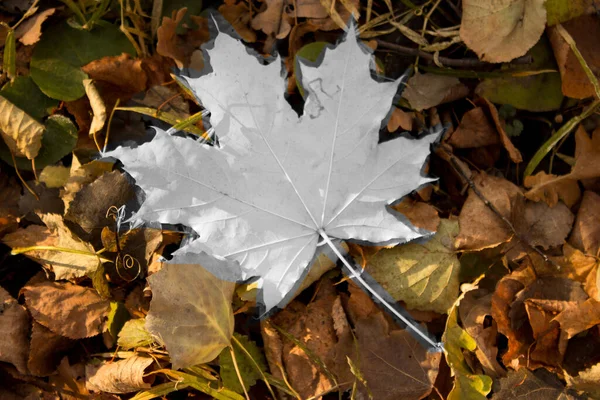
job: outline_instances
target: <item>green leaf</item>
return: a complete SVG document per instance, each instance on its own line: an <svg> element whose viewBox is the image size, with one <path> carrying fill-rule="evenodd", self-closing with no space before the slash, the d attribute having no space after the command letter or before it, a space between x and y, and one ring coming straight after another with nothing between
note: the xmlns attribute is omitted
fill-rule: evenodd
<svg viewBox="0 0 600 400"><path fill-rule="evenodd" d="M234 365L230 349L226 347L219 356L220 374L224 386L238 393L244 393L243 389L239 381ZM248 389L256 383L262 376L255 364L242 349L241 350L237 344L233 346L236 360L239 371L245 386ZM252 357L256 363L264 373L266 370L266 362L263 354L256 344L245 336L234 332L234 335Z"/></svg>
<svg viewBox="0 0 600 400"><path fill-rule="evenodd" d="M422 244L410 243L379 251L367 260L367 270L388 292L392 296L397 300L405 302L408 308L442 313L446 313L458 296L460 263L453 249L454 238L459 232L458 221L441 220L437 233L428 241Z"/></svg>
<svg viewBox="0 0 600 400"><path fill-rule="evenodd" d="M458 325L458 307L459 301L457 301L448 316L444 333L442 339L444 346L446 360L454 375L454 385L447 398L449 400L487 400L486 396L491 390L492 380L489 376L474 374L467 363L462 349L473 352L477 349L476 341L464 330Z"/></svg>
<svg viewBox="0 0 600 400"><path fill-rule="evenodd" d="M584 14L589 7L594 7L589 0L546 0L545 5L547 13L547 25L550 26L565 22Z"/></svg>
<svg viewBox="0 0 600 400"><path fill-rule="evenodd" d="M476 93L494 103L501 104L508 104L520 109L537 112L555 110L559 108L563 99L560 75L548 39L544 36L527 54L533 56L533 64L510 68L513 75L516 71L530 71L553 70L557 72L545 72L533 75L516 77L512 76L485 79L476 87Z"/></svg>
<svg viewBox="0 0 600 400"><path fill-rule="evenodd" d="M0 90L0 95L24 111L33 118L40 121L50 113L52 109L58 106L58 101L50 98L43 93L31 78L30 76L20 76L3 86Z"/></svg>
<svg viewBox="0 0 600 400"><path fill-rule="evenodd" d="M75 146L77 141L77 129L70 119L61 115L52 115L46 122L45 126L46 130L42 138L42 146L35 160L36 169L40 169L56 162L71 152ZM10 152L4 143L0 141L0 159L12 166L13 164ZM31 161L24 157L17 157L16 159L18 168L22 170L32 170Z"/></svg>
<svg viewBox="0 0 600 400"><path fill-rule="evenodd" d="M118 334L118 339L117 344L124 349L133 349L133 348L146 346L152 344L153 340L151 334L145 329L145 321L144 317L139 319L133 319L126 322Z"/></svg>
<svg viewBox="0 0 600 400"><path fill-rule="evenodd" d="M108 331L112 337L116 339L119 333L128 319L130 318L130 314L122 302L118 302L112 301L110 304L110 310L107 323Z"/></svg>
<svg viewBox="0 0 600 400"><path fill-rule="evenodd" d="M82 97L85 93L82 81L89 77L80 68L92 61L108 56L116 56L124 52L135 56L135 50L127 38L116 26L100 21L90 31L75 29L65 22L50 27L45 31L33 52L30 65L31 77L44 93L52 98L67 101L72 101Z"/></svg>
<svg viewBox="0 0 600 400"><path fill-rule="evenodd" d="M7 75L11 79L15 78L16 74L16 47L15 32L13 29L9 29L5 40L5 44L3 58L3 70Z"/></svg>

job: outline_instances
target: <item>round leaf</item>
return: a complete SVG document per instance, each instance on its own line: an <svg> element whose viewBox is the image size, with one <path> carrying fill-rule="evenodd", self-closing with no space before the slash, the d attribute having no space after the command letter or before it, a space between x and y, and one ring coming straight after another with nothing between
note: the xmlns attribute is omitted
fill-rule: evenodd
<svg viewBox="0 0 600 400"><path fill-rule="evenodd" d="M53 98L66 101L72 101L82 97L85 93L82 81L88 78L87 74L81 70L81 67L94 60L107 56L116 56L124 52L135 56L135 50L124 34L116 26L103 22L97 23L91 31L81 30L72 27L65 22L51 27L46 30L34 49L30 65L31 77L45 94Z"/></svg>
<svg viewBox="0 0 600 400"><path fill-rule="evenodd" d="M34 119L40 120L49 114L51 109L58 106L58 101L50 98L44 94L29 76L18 76L15 80L4 85L0 91L0 95L18 107Z"/></svg>

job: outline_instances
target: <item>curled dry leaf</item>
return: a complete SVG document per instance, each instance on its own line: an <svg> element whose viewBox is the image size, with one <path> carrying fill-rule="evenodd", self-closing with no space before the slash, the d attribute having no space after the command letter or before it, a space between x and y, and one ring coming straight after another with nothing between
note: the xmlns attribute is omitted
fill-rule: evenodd
<svg viewBox="0 0 600 400"><path fill-rule="evenodd" d="M26 306L35 320L53 332L62 336L73 339L81 339L97 335L104 331L110 308L110 303L99 296L95 290L69 283L42 281L34 277L22 290L25 296Z"/></svg>
<svg viewBox="0 0 600 400"><path fill-rule="evenodd" d="M496 108L489 100L483 98L478 102L481 104L488 110L494 123L501 142L503 146L508 153L510 157L513 162L518 163L522 162L522 156L518 149L513 145L510 139L504 129L504 122L500 120L498 112Z"/></svg>
<svg viewBox="0 0 600 400"><path fill-rule="evenodd" d="M600 256L600 196L594 192L590 191L585 191L583 196L569 240L569 243L580 250L592 256Z"/></svg>
<svg viewBox="0 0 600 400"><path fill-rule="evenodd" d="M440 75L415 73L408 81L407 85L403 93L403 97L408 101L413 109L420 111L436 106L440 104L456 100L466 96L469 92L468 88L460 82L458 78Z"/></svg>
<svg viewBox="0 0 600 400"><path fill-rule="evenodd" d="M144 389L150 388L153 381L153 376L144 377L145 371L155 360L150 357L144 357L135 355L126 359L113 362L105 362L98 366L91 364L87 364L85 369L86 377L86 387L89 391L98 392L118 393L118 394L135 392Z"/></svg>
<svg viewBox="0 0 600 400"><path fill-rule="evenodd" d="M554 52L561 76L562 84L562 91L565 96L581 99L594 96L595 90L579 61L570 47L556 27L549 27L548 33ZM563 24L564 29L569 33L575 42L578 49L588 65L597 78L600 77L600 56L597 50L597 43L595 39L600 36L600 21L596 15L586 15L574 19Z"/></svg>
<svg viewBox="0 0 600 400"><path fill-rule="evenodd" d="M413 309L446 313L458 297L459 275L460 264L453 247L454 238L459 232L458 222L442 219L437 232L433 238L423 244L411 243L400 245L390 249L383 249L373 256L368 258L366 269L373 278L381 284L386 291L398 301L404 301L409 309Z"/></svg>
<svg viewBox="0 0 600 400"><path fill-rule="evenodd" d="M544 6L545 0L464 0L462 6L462 20L460 30L460 36L467 46L477 54L479 58L485 61L497 63L510 61L525 54L528 50L536 44L544 31L546 22L546 10Z"/></svg>
<svg viewBox="0 0 600 400"><path fill-rule="evenodd" d="M89 135L93 135L98 132L102 130L106 121L107 115L106 106L99 93L98 90L91 79L84 79L83 84L85 91L90 103L93 113L93 118L90 127L89 131Z"/></svg>
<svg viewBox="0 0 600 400"><path fill-rule="evenodd" d="M29 345L28 341L30 326L29 316L25 308L18 303L4 288L0 287L0 338L0 361L7 362L13 364L21 374L28 374L27 361L29 350Z"/></svg>
<svg viewBox="0 0 600 400"><path fill-rule="evenodd" d="M9 149L14 153L15 157L25 156L29 159L33 159L37 156L41 146L42 138L45 128L42 124L0 95L0 134Z"/></svg>
<svg viewBox="0 0 600 400"><path fill-rule="evenodd" d="M165 344L175 369L186 367L211 361L217 357L223 348L229 345L234 326L233 313L231 304L235 283L221 281L199 265L189 264L164 264L161 270L148 278L153 296L146 322L147 330Z"/></svg>

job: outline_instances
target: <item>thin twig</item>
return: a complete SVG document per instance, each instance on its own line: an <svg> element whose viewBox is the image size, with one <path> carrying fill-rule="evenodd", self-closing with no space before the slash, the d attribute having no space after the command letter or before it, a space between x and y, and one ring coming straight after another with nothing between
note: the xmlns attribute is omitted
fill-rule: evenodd
<svg viewBox="0 0 600 400"><path fill-rule="evenodd" d="M377 39L375 39L379 46L395 51L401 54L412 56L418 56L430 61L434 61L434 55L418 49L419 48L414 48L400 45ZM461 68L485 66L489 66L491 64L475 58L454 59L441 56L437 58L444 66ZM509 64L516 64L520 65L525 64L531 64L533 61L533 56L528 55L514 59Z"/></svg>
<svg viewBox="0 0 600 400"><path fill-rule="evenodd" d="M460 166L457 159L453 154L447 153L454 169L469 186L470 188L484 204L487 207L499 218L500 218L509 229L515 238L517 238L520 242L524 244L543 258L545 262L549 263L560 269L561 267L547 256L545 253L531 244L519 233L511 222L499 211L497 207L486 198L477 187L471 178L468 177Z"/></svg>
<svg viewBox="0 0 600 400"><path fill-rule="evenodd" d="M9 152L10 152L15 170L18 177L24 186L34 197L38 202L40 199L33 189L28 185L21 175L17 165L17 162L14 154L12 150L12 149L9 148Z"/></svg>

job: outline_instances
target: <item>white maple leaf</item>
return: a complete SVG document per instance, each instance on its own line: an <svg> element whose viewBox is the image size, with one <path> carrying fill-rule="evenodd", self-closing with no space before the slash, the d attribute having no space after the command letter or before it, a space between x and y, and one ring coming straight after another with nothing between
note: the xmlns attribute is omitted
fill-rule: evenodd
<svg viewBox="0 0 600 400"><path fill-rule="evenodd" d="M104 155L117 157L147 195L145 201L135 216L137 220L186 225L194 229L200 237L175 252L177 263L199 263L222 279L237 280L258 277L266 310L281 305L299 281L314 255L321 237L382 243L400 243L423 236L426 232L406 224L393 215L386 206L431 180L420 173L436 135L429 135L419 140L402 137L378 144L380 126L389 111L401 80L379 83L371 77L372 56L357 40L352 28L346 39L334 49L327 49L319 66L300 65L303 88L307 95L303 115L299 117L284 97L286 86L285 71L280 58L266 65L250 54L241 42L225 34L219 34L209 54L212 72L198 78L183 77L205 108L211 112L210 120L219 139L220 147L213 147L188 139L167 134L159 129L153 140L136 148L119 148Z"/></svg>

